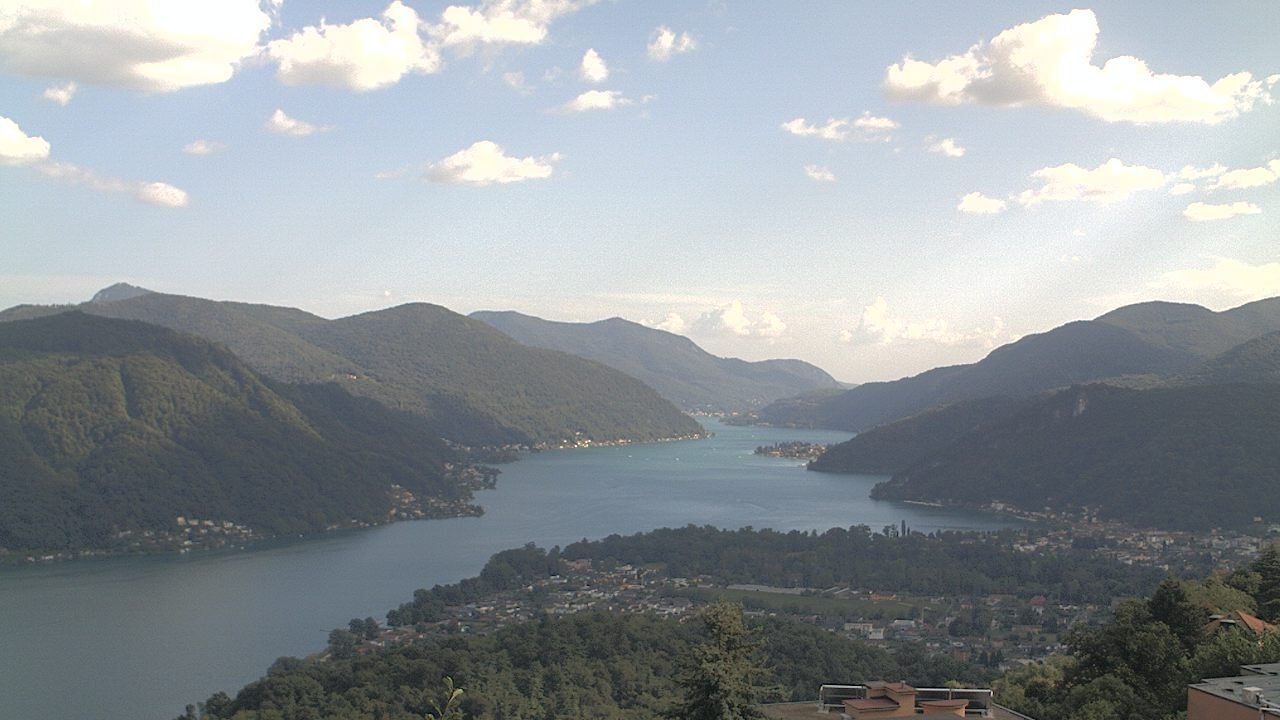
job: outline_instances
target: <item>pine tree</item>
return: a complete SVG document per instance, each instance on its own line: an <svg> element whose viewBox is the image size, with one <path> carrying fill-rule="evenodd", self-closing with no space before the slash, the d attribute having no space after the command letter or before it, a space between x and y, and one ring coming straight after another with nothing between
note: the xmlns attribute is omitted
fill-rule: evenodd
<svg viewBox="0 0 1280 720"><path fill-rule="evenodd" d="M751 720L764 717L757 707L760 690L752 683L763 672L755 657L759 645L744 624L742 606L735 604L720 602L707 607L701 614L709 635L708 641L694 648L683 662L680 684L684 692L684 699L667 713L668 717L680 720Z"/></svg>

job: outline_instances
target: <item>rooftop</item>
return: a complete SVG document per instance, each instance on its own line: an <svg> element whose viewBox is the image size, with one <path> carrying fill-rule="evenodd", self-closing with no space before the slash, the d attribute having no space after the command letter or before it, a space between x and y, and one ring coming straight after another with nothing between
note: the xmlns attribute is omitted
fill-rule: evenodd
<svg viewBox="0 0 1280 720"><path fill-rule="evenodd" d="M1259 707L1259 703L1246 699L1245 689L1259 689L1262 700L1273 705L1280 705L1280 663L1265 665L1251 666L1241 669L1247 673L1253 668L1263 669L1262 673L1246 674L1239 676L1207 679L1200 683L1189 685L1190 689L1199 691L1251 707Z"/></svg>

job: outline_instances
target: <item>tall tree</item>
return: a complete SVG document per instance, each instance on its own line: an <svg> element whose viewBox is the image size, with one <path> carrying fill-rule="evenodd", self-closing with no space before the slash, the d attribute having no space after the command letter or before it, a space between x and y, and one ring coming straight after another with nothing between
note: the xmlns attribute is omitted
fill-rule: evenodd
<svg viewBox="0 0 1280 720"><path fill-rule="evenodd" d="M709 636L706 642L694 648L684 662L680 678L684 699L668 712L668 717L680 720L752 720L763 717L757 706L760 690L753 681L764 672L755 658L759 645L745 625L741 605L719 602L707 607L701 615Z"/></svg>

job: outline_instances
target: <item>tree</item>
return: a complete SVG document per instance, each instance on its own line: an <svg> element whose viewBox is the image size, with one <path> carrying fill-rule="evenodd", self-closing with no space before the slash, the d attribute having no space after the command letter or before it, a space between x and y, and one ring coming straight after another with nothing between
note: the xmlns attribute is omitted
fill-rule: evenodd
<svg viewBox="0 0 1280 720"><path fill-rule="evenodd" d="M1273 623L1280 620L1280 543L1273 543L1260 554L1253 564L1252 569L1259 577L1258 588L1255 596L1258 604L1259 616L1263 619Z"/></svg>
<svg viewBox="0 0 1280 720"><path fill-rule="evenodd" d="M684 694L684 699L666 714L675 720L750 720L763 717L757 707L760 690L752 682L764 672L755 659L759 645L745 626L741 605L719 602L707 607L701 614L709 636L706 642L692 649L684 662L679 682Z"/></svg>
<svg viewBox="0 0 1280 720"><path fill-rule="evenodd" d="M430 701L435 713L427 713L426 720L463 720L463 714L459 704L464 693L463 689L455 687L452 677L446 676L442 680L443 690L439 699Z"/></svg>

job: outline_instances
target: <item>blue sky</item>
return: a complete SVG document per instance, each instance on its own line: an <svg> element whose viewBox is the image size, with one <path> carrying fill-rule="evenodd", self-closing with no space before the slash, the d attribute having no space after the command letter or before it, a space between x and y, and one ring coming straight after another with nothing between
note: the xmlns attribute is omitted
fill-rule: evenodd
<svg viewBox="0 0 1280 720"><path fill-rule="evenodd" d="M478 4L222 0L218 2L0 0L0 267L0 304L80 301L103 285L122 280L169 292L297 306L332 317L413 301L435 302L460 311L509 308L564 321L620 316L687 334L714 353L751 358L800 356L851 382L893 378L939 365L977 360L998 344L1134 301L1161 298L1224 308L1280 292L1280 3L1095 3L1083 8L1044 3L804 3L506 0Z"/></svg>

